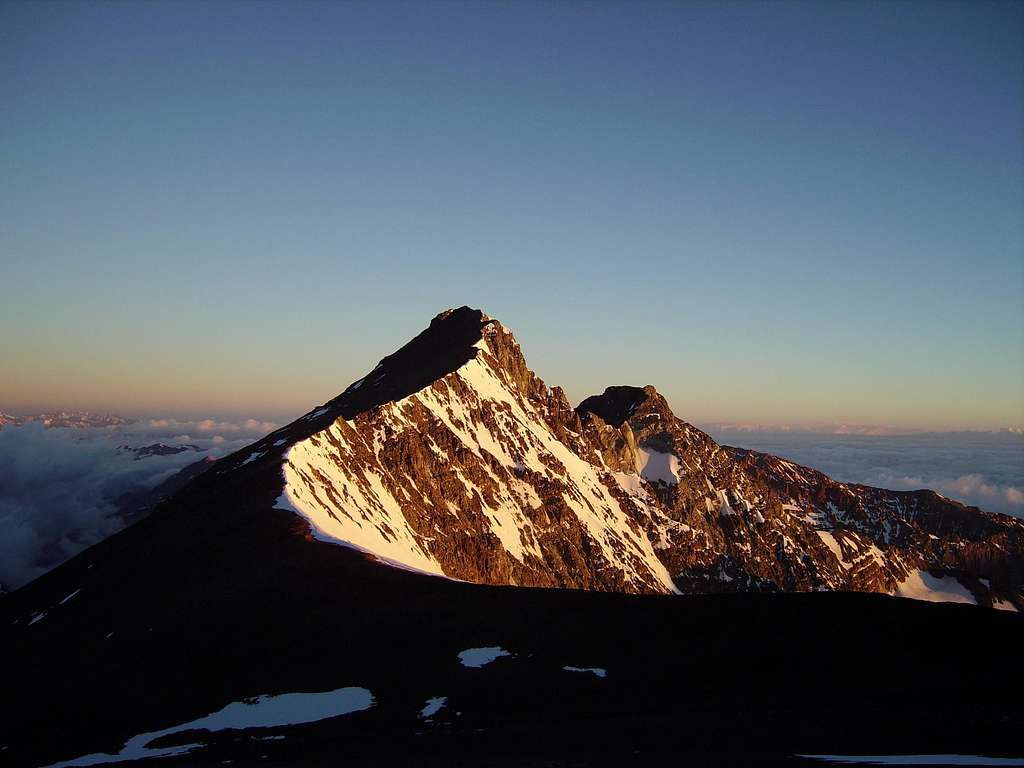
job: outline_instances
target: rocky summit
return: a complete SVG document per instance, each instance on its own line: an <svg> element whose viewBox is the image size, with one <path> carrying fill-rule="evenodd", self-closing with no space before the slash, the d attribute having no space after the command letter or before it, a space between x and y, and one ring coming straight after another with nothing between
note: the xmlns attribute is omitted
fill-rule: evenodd
<svg viewBox="0 0 1024 768"><path fill-rule="evenodd" d="M837 482L816 471L767 454L719 445L709 435L676 417L655 387L613 386L573 407L559 387L548 387L528 367L518 342L505 325L465 306L436 316L427 330L332 401L237 456L234 472L260 472L281 466L283 486L275 504L300 514L318 539L349 544L391 564L471 582L636 592L714 592L849 590L882 592L926 599L965 601L1014 611L1024 608L1019 588L1024 576L1024 521L969 508L929 490L899 492Z"/></svg>

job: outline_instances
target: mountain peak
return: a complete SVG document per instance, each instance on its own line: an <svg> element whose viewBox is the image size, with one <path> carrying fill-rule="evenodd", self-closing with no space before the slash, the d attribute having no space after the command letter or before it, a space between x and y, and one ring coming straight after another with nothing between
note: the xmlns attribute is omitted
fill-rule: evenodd
<svg viewBox="0 0 1024 768"><path fill-rule="evenodd" d="M384 403L402 399L428 386L458 369L481 354L486 353L492 367L500 369L524 395L530 391L534 377L527 367L518 342L508 328L478 309L464 306L445 310L434 317L427 328L398 350L380 361L374 370L351 385L328 406L341 405L345 418Z"/></svg>
<svg viewBox="0 0 1024 768"><path fill-rule="evenodd" d="M593 413L612 426L618 427L641 412L656 412L663 416L672 417L672 413L665 398L650 384L642 387L621 385L607 387L602 394L588 397L577 406L577 410L580 414Z"/></svg>
<svg viewBox="0 0 1024 768"><path fill-rule="evenodd" d="M395 352L383 358L372 371L352 384L339 396L326 405L333 411L340 405L342 415L347 418L381 404L409 396L459 368L477 355L477 345L483 337L484 326L493 321L480 310L464 306L445 310L434 317L428 327Z"/></svg>
<svg viewBox="0 0 1024 768"><path fill-rule="evenodd" d="M467 305L462 305L461 307L449 308L437 314L431 321L430 326L441 325L450 323L473 322L485 322L492 319L480 310L470 307Z"/></svg>

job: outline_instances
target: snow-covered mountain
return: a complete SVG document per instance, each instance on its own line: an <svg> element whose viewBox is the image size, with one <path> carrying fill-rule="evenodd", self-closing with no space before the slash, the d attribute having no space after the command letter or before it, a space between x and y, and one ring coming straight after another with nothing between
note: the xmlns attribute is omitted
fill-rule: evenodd
<svg viewBox="0 0 1024 768"><path fill-rule="evenodd" d="M719 445L704 432L677 418L654 387L613 386L573 408L560 388L549 388L528 367L514 335L498 321L465 307L438 314L426 331L330 402L256 444L219 472L281 472L283 484L275 504L302 515L318 538L352 545L390 564L473 582L640 592L687 592L859 590L938 600L966 601L1009 610L1024 608L1024 521L967 507L930 491L898 492L835 482L821 473L769 455ZM430 373L417 367L421 359L447 360Z"/></svg>
<svg viewBox="0 0 1024 768"><path fill-rule="evenodd" d="M674 416L654 388L613 387L573 408L559 388L549 388L530 371L511 332L476 310L463 308L439 314L427 329L336 398L234 455L190 467L152 498L138 500L139 521L0 599L0 672L11 706L0 721L0 759L17 766L95 765L159 757L161 766L336 765L339 759L383 765L810 765L801 755L1018 755L1024 719L1022 672L1012 653L1024 640L1024 620L1018 612L894 599L872 591L1020 609L1022 533L1020 521L962 506L928 491L900 493L844 484L771 456L723 446Z"/></svg>

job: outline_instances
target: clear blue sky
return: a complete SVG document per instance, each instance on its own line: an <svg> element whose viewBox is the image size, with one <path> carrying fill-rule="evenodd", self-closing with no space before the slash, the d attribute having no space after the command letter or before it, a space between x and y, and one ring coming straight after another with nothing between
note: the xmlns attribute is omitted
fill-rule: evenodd
<svg viewBox="0 0 1024 768"><path fill-rule="evenodd" d="M136 413L296 415L337 393L450 305L477 305L515 330L535 371L576 400L614 383L655 384L690 421L845 422L990 429L1024 422L1024 3L255 3L0 3L0 410L87 406Z"/></svg>

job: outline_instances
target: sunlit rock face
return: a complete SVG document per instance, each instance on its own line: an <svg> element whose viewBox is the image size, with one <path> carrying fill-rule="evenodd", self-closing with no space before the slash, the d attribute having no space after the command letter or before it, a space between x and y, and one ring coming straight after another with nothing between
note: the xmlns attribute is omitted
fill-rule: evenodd
<svg viewBox="0 0 1024 768"><path fill-rule="evenodd" d="M819 472L770 455L724 446L676 416L654 387L612 387L572 408L561 389L548 387L527 366L518 342L507 328L478 311L464 307L439 314L426 331L326 405L281 431L273 457L285 480L277 506L291 508L307 520L316 538L359 548L392 565L472 582L635 592L687 592L857 590L945 600L950 579L978 605L1023 609L1020 587L1024 574L1024 521L969 508L928 491L898 492L835 482ZM928 583L947 586L929 592Z"/></svg>
<svg viewBox="0 0 1024 768"><path fill-rule="evenodd" d="M320 536L350 543L393 563L465 580L493 583L632 591L671 591L674 584L648 536L649 499L641 487L625 493L582 433L580 419L559 389L550 389L528 370L513 335L499 323L479 315L480 331L467 362L411 395L370 408L349 419L339 418L327 428L290 447L284 467L286 501L307 517ZM373 374L353 386L373 388L377 383Z"/></svg>

